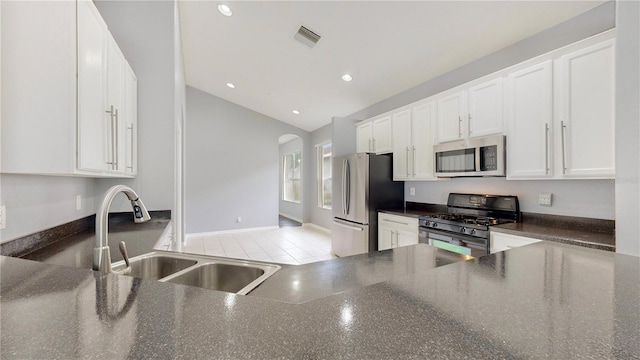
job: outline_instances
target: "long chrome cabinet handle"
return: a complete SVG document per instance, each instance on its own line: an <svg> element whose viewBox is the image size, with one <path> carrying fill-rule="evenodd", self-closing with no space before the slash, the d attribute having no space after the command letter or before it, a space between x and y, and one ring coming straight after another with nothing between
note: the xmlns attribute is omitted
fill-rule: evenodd
<svg viewBox="0 0 640 360"><path fill-rule="evenodd" d="M369 142L369 152L373 151L372 150L372 140L370 137Z"/></svg>
<svg viewBox="0 0 640 360"><path fill-rule="evenodd" d="M468 114L468 131L470 135L472 133L471 120L471 116L472 115Z"/></svg>
<svg viewBox="0 0 640 360"><path fill-rule="evenodd" d="M383 219L383 221L399 224L408 226L410 224L403 222L387 219Z"/></svg>
<svg viewBox="0 0 640 360"><path fill-rule="evenodd" d="M134 156L134 133L133 124L130 125L126 128L131 131L131 135L130 160L130 166L127 166L127 168L132 170L133 172Z"/></svg>
<svg viewBox="0 0 640 360"><path fill-rule="evenodd" d="M462 121L461 116L459 116L458 119L459 119L458 126L459 134L459 138L462 137L461 125Z"/></svg>
<svg viewBox="0 0 640 360"><path fill-rule="evenodd" d="M109 155L109 157L106 162L109 165L111 165L111 170L115 169L114 168L113 146L114 142L114 121L113 123L114 115L114 109L113 105L110 105L110 109L105 111L105 112L109 114L109 130L110 132L109 137L109 141L111 145L111 152Z"/></svg>
<svg viewBox="0 0 640 360"><path fill-rule="evenodd" d="M412 162L413 176L415 177L416 173L415 166L416 168L416 164L415 157L416 147L414 146L413 145Z"/></svg>
<svg viewBox="0 0 640 360"><path fill-rule="evenodd" d="M562 162L563 174L567 173L566 172L566 164L565 145L565 132L566 126L562 120L561 123L561 140Z"/></svg>
<svg viewBox="0 0 640 360"><path fill-rule="evenodd" d="M372 139L373 143L373 150L375 153L376 149L376 139L374 138Z"/></svg>
<svg viewBox="0 0 640 360"><path fill-rule="evenodd" d="M114 154L115 161L114 166L114 170L118 170L119 166L119 156L118 152L119 146L119 137L118 133L119 128L118 127L119 119L119 114L118 109L115 109L115 115L114 113L115 123L115 133Z"/></svg>
<svg viewBox="0 0 640 360"><path fill-rule="evenodd" d="M406 147L406 175L409 176L409 147Z"/></svg>
<svg viewBox="0 0 640 360"><path fill-rule="evenodd" d="M545 170L546 174L549 174L549 163L548 159L549 145L549 126L546 122L545 125Z"/></svg>

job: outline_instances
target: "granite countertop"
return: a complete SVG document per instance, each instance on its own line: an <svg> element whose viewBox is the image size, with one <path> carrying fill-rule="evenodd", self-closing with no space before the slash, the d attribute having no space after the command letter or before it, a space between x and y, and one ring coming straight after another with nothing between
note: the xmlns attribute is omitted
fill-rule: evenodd
<svg viewBox="0 0 640 360"><path fill-rule="evenodd" d="M295 359L316 358L557 358L640 358L640 258L548 241L413 273L409 272L386 281L297 304L127 277L0 256L0 357L4 359L21 358L285 358ZM422 261L421 257L406 260L400 256L393 262L401 267L412 261Z"/></svg>
<svg viewBox="0 0 640 360"><path fill-rule="evenodd" d="M596 219L551 215L523 213L523 222L491 226L490 231L510 234L544 240L560 242L574 245L610 251L615 251L615 222L611 220ZM433 205L429 207L420 209L383 209L378 212L417 218L426 215L431 215L446 212L446 206L442 211Z"/></svg>
<svg viewBox="0 0 640 360"><path fill-rule="evenodd" d="M248 295L292 303L300 303L389 280L411 274L418 275L437 267L461 261L466 261L468 257L424 244L413 246L402 247L391 250L379 251L336 259L296 266L288 266L278 271L257 288Z"/></svg>

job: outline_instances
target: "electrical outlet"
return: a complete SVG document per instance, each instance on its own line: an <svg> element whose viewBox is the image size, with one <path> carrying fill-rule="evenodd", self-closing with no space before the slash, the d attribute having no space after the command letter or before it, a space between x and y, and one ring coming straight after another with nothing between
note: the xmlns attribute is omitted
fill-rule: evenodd
<svg viewBox="0 0 640 360"><path fill-rule="evenodd" d="M237 219L237 223L240 223L242 221L241 216L238 216Z"/></svg>
<svg viewBox="0 0 640 360"><path fill-rule="evenodd" d="M3 204L1 207L0 205L0 230L5 229L6 227L6 208Z"/></svg>
<svg viewBox="0 0 640 360"><path fill-rule="evenodd" d="M410 187L410 195L414 196L416 194L415 189L414 187Z"/></svg>
<svg viewBox="0 0 640 360"><path fill-rule="evenodd" d="M77 195L76 198L76 210L81 210L82 208L82 200L81 195Z"/></svg>
<svg viewBox="0 0 640 360"><path fill-rule="evenodd" d="M551 206L552 204L552 193L539 193L539 204L545 206Z"/></svg>

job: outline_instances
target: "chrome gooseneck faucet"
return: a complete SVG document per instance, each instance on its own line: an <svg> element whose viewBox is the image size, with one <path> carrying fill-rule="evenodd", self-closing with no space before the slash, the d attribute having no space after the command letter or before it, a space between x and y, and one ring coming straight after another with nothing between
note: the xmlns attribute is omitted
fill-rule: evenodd
<svg viewBox="0 0 640 360"><path fill-rule="evenodd" d="M111 264L110 249L108 245L108 218L110 206L114 198L118 193L123 192L130 201L133 208L134 220L137 223L148 222L151 218L146 208L135 192L130 188L124 185L116 185L107 190L104 196L96 216L96 245L94 249L94 254L93 269L101 272L120 273L127 274L130 270L129 263L124 242L120 242L120 249L127 264L127 268L117 272L113 270Z"/></svg>

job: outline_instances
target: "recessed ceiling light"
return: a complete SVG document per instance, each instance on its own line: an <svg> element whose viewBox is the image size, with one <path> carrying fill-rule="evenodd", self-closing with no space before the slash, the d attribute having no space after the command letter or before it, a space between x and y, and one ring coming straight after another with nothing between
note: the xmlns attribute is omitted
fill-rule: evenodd
<svg viewBox="0 0 640 360"><path fill-rule="evenodd" d="M353 79L351 75L347 74L342 75L342 77L343 80L348 82L352 80Z"/></svg>
<svg viewBox="0 0 640 360"><path fill-rule="evenodd" d="M225 4L220 4L218 5L218 9L223 15L227 16L231 16L233 14L230 8Z"/></svg>
<svg viewBox="0 0 640 360"><path fill-rule="evenodd" d="M227 83L226 86L233 89L234 87L235 89L235 85L232 83Z"/></svg>
<svg viewBox="0 0 640 360"><path fill-rule="evenodd" d="M293 110L293 112L292 110L293 114L298 115L301 113L297 110Z"/></svg>

